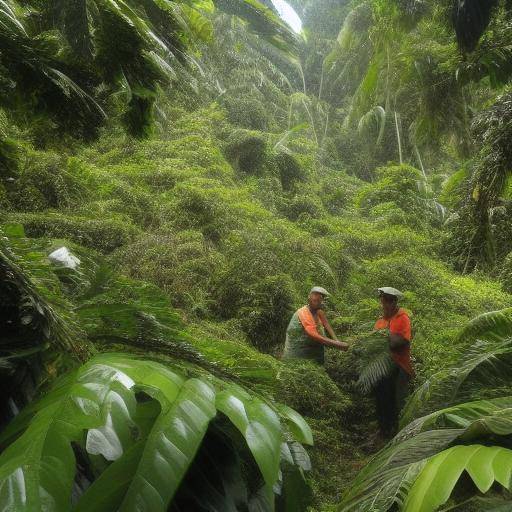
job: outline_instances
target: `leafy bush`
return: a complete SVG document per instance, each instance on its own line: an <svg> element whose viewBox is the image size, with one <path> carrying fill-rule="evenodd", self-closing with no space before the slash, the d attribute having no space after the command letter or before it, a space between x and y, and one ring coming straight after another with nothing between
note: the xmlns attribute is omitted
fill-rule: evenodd
<svg viewBox="0 0 512 512"><path fill-rule="evenodd" d="M243 173L251 175L257 175L262 173L262 166L266 157L266 139L259 133L240 129L234 131L229 134L229 139L226 144L224 150L227 159L235 169Z"/></svg>
<svg viewBox="0 0 512 512"><path fill-rule="evenodd" d="M16 209L22 211L28 211L41 210L47 208L65 208L73 205L87 195L87 190L80 174L82 169L75 167L73 159L68 164L65 157L49 152L39 152L31 151L27 155L20 173L10 193L11 200Z"/></svg>
<svg viewBox="0 0 512 512"><path fill-rule="evenodd" d="M295 195L286 202L283 213L292 221L296 221L302 218L316 218L321 217L323 210L323 206L318 197L311 195Z"/></svg>
<svg viewBox="0 0 512 512"><path fill-rule="evenodd" d="M223 265L223 258L221 254L208 245L201 231L182 231L177 234L170 231L165 234L151 234L140 236L132 243L121 248L113 255L117 267L129 276L151 282L166 291L175 306L185 308L189 311L203 315L207 312L209 305L209 300L207 296L202 298L195 293L199 289L203 290L206 295L209 291L211 275Z"/></svg>
<svg viewBox="0 0 512 512"><path fill-rule="evenodd" d="M352 400L350 396L342 391L329 377L323 368L308 361L287 361L278 371L275 392L281 401L300 412L303 416L318 419L333 420L339 422L350 421L346 414L352 407Z"/></svg>
<svg viewBox="0 0 512 512"><path fill-rule="evenodd" d="M301 183L305 181L307 176L306 172L294 156L284 152L280 152L274 156L278 169L280 182L283 190L288 191L292 190Z"/></svg>
<svg viewBox="0 0 512 512"><path fill-rule="evenodd" d="M407 215L405 219L407 223L413 226L420 222L427 212L424 198L421 198L419 186L423 179L420 171L412 167L405 165L399 166L382 167L376 170L377 180L376 182L361 189L358 193L356 199L357 206L367 211L383 203L394 203L396 207L404 211Z"/></svg>
<svg viewBox="0 0 512 512"><path fill-rule="evenodd" d="M296 294L293 282L289 275L270 276L256 283L248 292L249 296L247 301L250 306L241 307L240 314L243 328L250 342L259 349L267 352L274 351L283 345L287 326L294 311L294 305L296 301Z"/></svg>
<svg viewBox="0 0 512 512"><path fill-rule="evenodd" d="M67 238L77 243L97 250L104 253L109 253L117 248L130 242L137 233L137 229L128 222L111 217L106 219L92 219L88 217L81 217L60 212L47 212L38 214L34 213L18 214L12 214L11 219L24 225L28 237Z"/></svg>
<svg viewBox="0 0 512 512"><path fill-rule="evenodd" d="M251 130L267 130L272 121L272 116L264 105L256 99L252 98L242 98L238 97L234 98L228 97L223 100L223 105L226 109L228 113L228 119L231 124Z"/></svg>

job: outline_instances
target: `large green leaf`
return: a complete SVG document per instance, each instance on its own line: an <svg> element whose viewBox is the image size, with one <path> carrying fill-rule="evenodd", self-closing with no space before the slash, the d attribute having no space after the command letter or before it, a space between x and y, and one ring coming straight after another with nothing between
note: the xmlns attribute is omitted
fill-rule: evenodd
<svg viewBox="0 0 512 512"><path fill-rule="evenodd" d="M110 421L114 418L118 427L129 421L130 404L124 409L115 408L118 400L122 401L123 376L114 368L93 363L84 366L75 379L67 379L64 385L57 388L56 393L47 397L19 439L7 448L0 457L0 502L8 504L16 510L42 510L69 511L71 492L75 471L75 459L71 445L72 441L79 442L85 429L93 433L91 445L95 453L103 453L114 459L129 442L129 435L124 428L119 434L112 430ZM18 425L25 426L26 416L21 416L3 434L0 442L18 432Z"/></svg>
<svg viewBox="0 0 512 512"><path fill-rule="evenodd" d="M309 445L313 445L314 443L311 429L302 416L288 406L282 405L278 405L278 410L279 412L287 422L289 427L295 438L301 443Z"/></svg>
<svg viewBox="0 0 512 512"><path fill-rule="evenodd" d="M133 475L137 469L144 449L144 442L140 441L127 450L123 456L108 467L94 482L81 497L78 505L74 508L74 512L104 512L116 510L123 499L133 479Z"/></svg>
<svg viewBox="0 0 512 512"><path fill-rule="evenodd" d="M429 460L417 477L408 495L403 508L404 512L434 512L449 499L456 484L465 470L467 472L481 493L486 493L495 481L500 483L505 489L510 489L512 470L512 450L498 446L490 447L479 445L471 445L467 446L455 446L444 451Z"/></svg>
<svg viewBox="0 0 512 512"><path fill-rule="evenodd" d="M296 474L310 469L309 458L298 442L283 443L284 436L277 413L262 400L247 393L240 387L223 383L211 377L186 379L161 364L121 354L105 354L97 356L81 368L59 380L51 392L25 409L1 435L0 446L7 446L0 456L0 501L12 510L70 511L71 495L77 468L75 452L81 452L80 465L89 467L86 479L94 475L93 480L76 504L76 511L109 512L113 510L168 510L178 492L178 503L202 503L219 512L230 507L246 506L257 497L245 471L252 467L255 478L265 484L259 503L265 503L269 511L274 501L273 485L278 481L281 458L293 469L286 472L298 486ZM285 408L283 413L292 424L299 440L308 439L308 427L297 413ZM230 453L214 455L215 438ZM212 471L211 475L195 461L197 457ZM220 417L230 421L228 427L218 424ZM289 446L287 458L280 451L283 445ZM240 471L243 457L245 472ZM225 414L217 417L217 410ZM204 438L210 440L203 446Z"/></svg>
<svg viewBox="0 0 512 512"><path fill-rule="evenodd" d="M147 440L145 449L138 468L120 509L125 512L142 510L166 511L178 487L193 459L207 430L209 422L216 415L215 402L215 391L209 384L197 379L191 379L184 384L177 399L167 411L164 410L156 422Z"/></svg>
<svg viewBox="0 0 512 512"><path fill-rule="evenodd" d="M258 399L252 399L242 390L229 389L220 393L217 398L216 408L226 415L238 429L244 437L259 467L268 487L272 488L278 477L282 438L280 422L276 413L267 405Z"/></svg>
<svg viewBox="0 0 512 512"><path fill-rule="evenodd" d="M416 390L407 403L402 414L401 424L405 425L410 422L416 417L423 415L427 412L446 407L459 401L463 401L472 397L478 389L503 385L504 380L509 374L509 365L512 358L512 309L504 310L483 314L471 321L459 336L460 342L471 343L470 347L453 367L442 370L435 374Z"/></svg>
<svg viewBox="0 0 512 512"><path fill-rule="evenodd" d="M431 458L454 444L486 442L508 439L512 433L512 397L505 397L492 400L483 400L462 404L441 410L416 420L402 430L389 445L376 455L351 484L350 489L343 498L341 510L363 512L373 506L378 510L386 511L395 503L402 503L423 468Z"/></svg>

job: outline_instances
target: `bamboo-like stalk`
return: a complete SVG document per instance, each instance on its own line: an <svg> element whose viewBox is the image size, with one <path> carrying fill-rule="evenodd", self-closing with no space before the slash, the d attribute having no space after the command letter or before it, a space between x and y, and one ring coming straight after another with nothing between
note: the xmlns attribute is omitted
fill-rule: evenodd
<svg viewBox="0 0 512 512"><path fill-rule="evenodd" d="M399 117L397 112L395 109L394 113L396 132L398 145L399 155L399 161L401 166L403 163L402 147L401 140L400 131L398 121L399 121Z"/></svg>

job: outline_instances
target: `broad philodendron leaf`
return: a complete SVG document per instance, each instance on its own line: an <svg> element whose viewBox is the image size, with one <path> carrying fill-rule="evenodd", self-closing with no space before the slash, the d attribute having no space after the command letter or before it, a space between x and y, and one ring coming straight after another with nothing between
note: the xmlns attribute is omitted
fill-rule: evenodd
<svg viewBox="0 0 512 512"><path fill-rule="evenodd" d="M192 501L210 506L249 506L250 502L266 504L264 510L272 510L275 497L273 487L278 480L284 436L278 416L270 406L236 386L221 382L212 377L186 379L161 364L121 354L98 355L84 366L60 380L51 392L22 411L0 437L0 446L8 446L0 456L0 502L6 510L27 511L69 512L72 508L72 492L77 470L76 452L81 452L80 467L89 466L89 471L79 479L91 480L82 495L74 496L76 512L136 511L140 510L167 511L176 495L179 503ZM310 470L309 458L299 443L290 441L286 462L292 469L287 473L298 482L294 471ZM240 469L241 455L258 480L265 484L259 500L253 484L249 485ZM285 409L286 415L295 426L298 441L308 438L308 427L296 412ZM219 441L231 454L212 455L211 449ZM212 475L195 464L196 456L216 470ZM224 413L230 421L229 427L218 422L217 411ZM191 487L182 489L182 484L191 486L200 481L204 489ZM236 433L236 441L228 437ZM242 438L247 444L240 448ZM196 476L188 478L189 470Z"/></svg>
<svg viewBox="0 0 512 512"><path fill-rule="evenodd" d="M108 432L101 440L98 435L93 444L95 452L118 456L122 445L121 437L127 445L126 431L116 435L111 431L107 419L118 416L120 411L113 412L113 406L121 396L118 392L122 379L118 371L111 367L90 363L76 374L76 380L67 379L64 386L57 387L56 392L43 400L42 404L19 439L9 446L0 456L0 503L7 504L7 509L21 511L38 510L69 511L72 485L76 468L71 442L80 440L84 430L92 430L104 428L103 433ZM18 424L22 427L26 426L26 416L20 415L4 433L0 439L0 444L18 431ZM130 406L125 409L129 412Z"/></svg>
<svg viewBox="0 0 512 512"><path fill-rule="evenodd" d="M429 460L417 477L408 495L403 507L404 512L433 512L448 500L463 471L467 472L481 493L487 493L494 482L498 482L508 490L511 485L512 463L512 450L498 446L490 447L479 445L471 445L469 446L455 446L444 451Z"/></svg>
<svg viewBox="0 0 512 512"><path fill-rule="evenodd" d="M163 410L147 439L146 446L137 470L119 511L126 512L143 510L166 511L179 485L199 448L211 420L216 415L215 402L215 391L209 384L197 379L191 379L184 384L178 397L168 410Z"/></svg>
<svg viewBox="0 0 512 512"><path fill-rule="evenodd" d="M287 422L290 429L296 439L301 443L312 446L314 443L311 429L302 416L288 406L280 405L278 407L279 412Z"/></svg>
<svg viewBox="0 0 512 512"><path fill-rule="evenodd" d="M244 437L259 467L268 487L272 488L278 477L282 438L281 428L279 419L275 412L267 405L257 399L252 400L243 390L229 389L218 394L216 405L218 410L225 414L239 430Z"/></svg>

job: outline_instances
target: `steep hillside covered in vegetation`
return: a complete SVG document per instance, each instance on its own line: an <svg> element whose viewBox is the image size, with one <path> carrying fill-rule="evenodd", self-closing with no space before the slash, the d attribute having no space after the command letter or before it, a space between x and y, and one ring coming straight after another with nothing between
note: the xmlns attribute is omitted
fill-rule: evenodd
<svg viewBox="0 0 512 512"><path fill-rule="evenodd" d="M2 329L0 376L4 388L0 412L0 504L7 510L273 510L397 510L496 510L510 502L510 358L511 348L508 195L508 42L509 6L498 2L485 20L460 1L452 19L453 2L291 2L303 20L305 37L290 32L268 2L134 2L88 2L84 19L56 4L53 14L38 2L0 2L0 22L13 32L0 38L0 86L9 92L0 112L1 291ZM375 442L375 411L360 379L373 379L378 369L364 358L364 341L380 313L375 289L384 285L401 289L414 326L415 391L404 410L401 433L385 447ZM311 363L280 361L287 324L314 284L331 291L327 314L337 334L353 346L347 353L328 351L325 369ZM53 264L47 256L64 246L81 262L73 269ZM70 19L86 23L77 33Z"/></svg>

